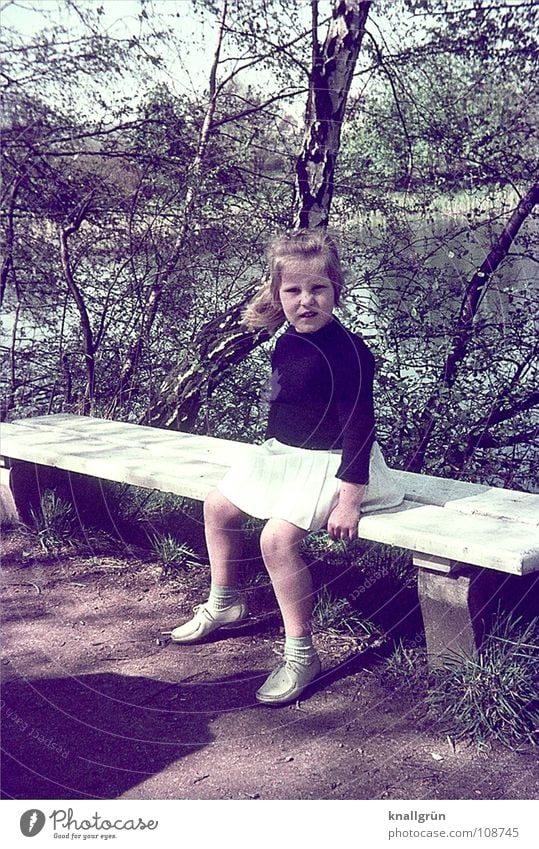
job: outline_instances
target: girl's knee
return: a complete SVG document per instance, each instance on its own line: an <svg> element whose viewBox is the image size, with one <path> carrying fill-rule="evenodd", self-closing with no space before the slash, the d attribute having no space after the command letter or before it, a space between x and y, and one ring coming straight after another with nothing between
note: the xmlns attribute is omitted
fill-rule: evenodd
<svg viewBox="0 0 539 849"><path fill-rule="evenodd" d="M300 543L305 536L306 532L283 520L274 520L270 519L263 528L260 538L260 545L263 556L268 557L283 555L285 556L293 549L295 553Z"/></svg>
<svg viewBox="0 0 539 849"><path fill-rule="evenodd" d="M215 523L222 527L228 525L240 523L244 514L233 504L217 489L213 489L207 496L204 502L204 516L205 522L210 522Z"/></svg>

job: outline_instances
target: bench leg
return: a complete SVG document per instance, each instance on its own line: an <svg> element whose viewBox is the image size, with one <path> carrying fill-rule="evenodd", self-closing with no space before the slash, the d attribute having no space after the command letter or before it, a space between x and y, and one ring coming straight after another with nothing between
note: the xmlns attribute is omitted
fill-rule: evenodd
<svg viewBox="0 0 539 849"><path fill-rule="evenodd" d="M21 521L27 524L31 522L32 510L38 510L41 496L44 490L54 487L54 469L34 464L28 461L11 461L10 476L10 485L13 498Z"/></svg>
<svg viewBox="0 0 539 849"><path fill-rule="evenodd" d="M12 491L11 487L10 478L11 473L9 468L0 467L0 527L14 525L20 521L19 515Z"/></svg>
<svg viewBox="0 0 539 849"><path fill-rule="evenodd" d="M484 619L496 586L495 576L482 568L459 565L452 570L444 572L426 568L418 568L418 590L425 631L429 668L433 669L440 668L447 659L456 655L472 657L480 647L484 634Z"/></svg>

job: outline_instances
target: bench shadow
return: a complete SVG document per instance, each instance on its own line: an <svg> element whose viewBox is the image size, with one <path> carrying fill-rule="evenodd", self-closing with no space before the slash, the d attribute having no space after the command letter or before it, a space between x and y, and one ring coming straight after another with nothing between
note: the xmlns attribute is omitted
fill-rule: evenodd
<svg viewBox="0 0 539 849"><path fill-rule="evenodd" d="M112 673L91 674L62 678L17 679L4 684L0 704L3 725L2 746L2 799L110 799L119 797L129 789L214 741L210 722L220 712L249 709L254 706L254 692L266 672L255 670L226 679L209 681L188 679L178 683L137 676L130 677Z"/></svg>

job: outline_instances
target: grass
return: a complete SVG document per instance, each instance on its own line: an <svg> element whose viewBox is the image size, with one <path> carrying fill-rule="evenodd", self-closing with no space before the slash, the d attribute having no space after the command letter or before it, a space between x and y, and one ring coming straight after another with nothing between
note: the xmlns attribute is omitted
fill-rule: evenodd
<svg viewBox="0 0 539 849"><path fill-rule="evenodd" d="M489 635L477 657L447 659L443 668L433 673L426 700L433 717L454 739L469 739L482 749L494 740L513 749L525 744L537 745L539 737L539 619L536 618L525 624L521 618L498 612Z"/></svg>
<svg viewBox="0 0 539 849"><path fill-rule="evenodd" d="M324 562L333 566L349 567L357 559L358 551L362 544L359 540L351 542L332 540L326 531L322 530L310 534L303 540L301 548L302 553L309 562L311 566L313 562Z"/></svg>
<svg viewBox="0 0 539 849"><path fill-rule="evenodd" d="M312 620L315 631L322 631L335 636L340 635L352 636L362 640L369 639L375 636L379 637L380 633L374 624L361 618L346 598L336 598L326 587L322 587L317 595L313 610Z"/></svg>
<svg viewBox="0 0 539 849"><path fill-rule="evenodd" d="M178 573L200 565L196 557L196 553L188 546L179 542L170 534L157 534L153 537L152 548L160 560L162 568L159 579L169 575Z"/></svg>
<svg viewBox="0 0 539 849"><path fill-rule="evenodd" d="M68 502L59 497L53 489L47 489L42 493L38 510L31 509L31 530L36 536L39 544L43 551L48 553L69 545L74 545L77 540L77 522L73 506Z"/></svg>
<svg viewBox="0 0 539 849"><path fill-rule="evenodd" d="M535 618L526 623L519 617L498 611L481 649L475 656L467 657L460 656L448 657L442 667L429 673L426 663L426 650L415 641L408 644L399 639L386 664L388 676L393 684L414 692L424 699L428 717L453 740L461 740L473 743L481 751L496 742L513 749L528 745L536 745L539 741L539 620Z"/></svg>
<svg viewBox="0 0 539 849"><path fill-rule="evenodd" d="M389 678L399 686L409 691L414 690L420 693L426 693L428 679L426 651L421 634L415 640L408 640L398 639L392 652L386 662L386 671Z"/></svg>

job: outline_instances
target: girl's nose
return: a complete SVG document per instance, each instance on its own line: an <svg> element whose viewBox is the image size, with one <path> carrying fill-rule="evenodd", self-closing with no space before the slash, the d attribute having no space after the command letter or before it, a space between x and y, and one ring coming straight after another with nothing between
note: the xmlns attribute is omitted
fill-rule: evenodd
<svg viewBox="0 0 539 849"><path fill-rule="evenodd" d="M301 299L301 303L304 305L308 305L313 303L314 297L313 293L310 291L303 291L302 294Z"/></svg>

